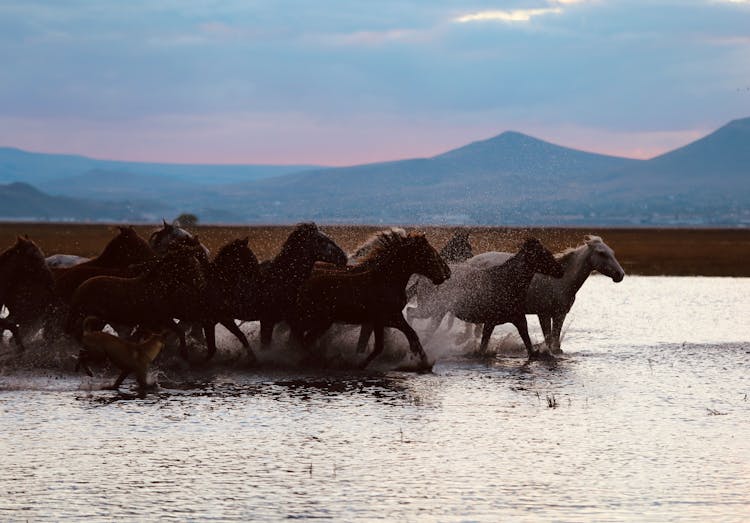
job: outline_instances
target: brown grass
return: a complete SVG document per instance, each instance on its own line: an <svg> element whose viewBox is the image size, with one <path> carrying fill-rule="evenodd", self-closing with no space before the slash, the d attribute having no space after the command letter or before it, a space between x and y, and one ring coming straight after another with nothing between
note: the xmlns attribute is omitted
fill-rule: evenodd
<svg viewBox="0 0 750 523"><path fill-rule="evenodd" d="M586 234L599 234L615 251L627 274L665 275L750 276L750 229L735 229L601 228L535 228L469 227L471 243L476 253L492 250L514 251L525 236L536 236L554 251L580 244ZM62 253L95 256L115 234L115 227L96 224L1 223L0 228L0 249L12 245L17 234L27 234L48 254ZM251 248L261 260L273 257L293 226L198 226L195 231L202 241L213 251L231 239L249 236ZM376 226L324 226L325 230L347 251L351 251L372 233L383 228ZM408 230L424 231L437 249L443 246L456 227L409 227ZM147 237L157 226L135 226L139 233Z"/></svg>

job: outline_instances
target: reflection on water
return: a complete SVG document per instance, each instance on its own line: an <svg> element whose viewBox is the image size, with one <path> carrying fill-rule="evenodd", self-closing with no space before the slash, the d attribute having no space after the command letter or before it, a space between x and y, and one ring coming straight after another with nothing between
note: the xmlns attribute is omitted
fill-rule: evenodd
<svg viewBox="0 0 750 523"><path fill-rule="evenodd" d="M456 346L452 332L439 337L427 349L442 356L431 375L394 372L304 372L287 369L235 370L220 365L209 371L167 369L159 376L160 390L142 397L126 386L121 393L98 390L105 377L89 380L50 364L42 371L5 365L0 376L0 444L3 450L3 473L0 477L0 520L109 518L150 519L283 519L287 518L473 520L746 520L750 505L750 407L747 371L750 360L749 306L750 280L698 278L627 278L618 286L603 278L593 278L581 290L562 343L567 355L556 365L524 364L523 359L502 355L484 359L465 354L469 346ZM518 345L501 330L494 341L494 346Z"/></svg>

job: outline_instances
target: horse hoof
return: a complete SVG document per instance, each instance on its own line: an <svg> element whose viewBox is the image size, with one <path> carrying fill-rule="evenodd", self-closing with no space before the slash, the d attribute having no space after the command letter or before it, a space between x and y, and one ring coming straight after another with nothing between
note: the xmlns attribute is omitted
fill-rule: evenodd
<svg viewBox="0 0 750 523"><path fill-rule="evenodd" d="M538 351L533 351L529 354L528 361L556 361L557 359L553 354L547 351L542 351L536 350Z"/></svg>

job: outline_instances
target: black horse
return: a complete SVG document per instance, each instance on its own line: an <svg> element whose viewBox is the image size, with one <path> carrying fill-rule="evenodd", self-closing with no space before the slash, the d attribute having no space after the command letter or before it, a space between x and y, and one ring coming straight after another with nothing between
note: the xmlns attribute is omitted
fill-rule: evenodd
<svg viewBox="0 0 750 523"><path fill-rule="evenodd" d="M15 245L0 255L0 304L8 307L9 315L3 327L12 331L19 345L44 327L46 337L50 338L59 333L62 326L59 316L62 304L57 297L53 275L46 263L44 255L40 248L27 237L19 237Z"/></svg>
<svg viewBox="0 0 750 523"><path fill-rule="evenodd" d="M310 275L317 260L345 267L348 258L343 250L327 235L321 231L315 223L301 223L296 226L283 245L279 254L271 260L261 263L259 276L255 290L255 297L250 305L245 307L238 319L250 321L261 320L261 343L265 346L271 342L274 328L277 323L287 319L294 315L298 289Z"/></svg>
<svg viewBox="0 0 750 523"><path fill-rule="evenodd" d="M220 323L238 338L254 360L254 355L246 337L235 323L233 318L241 316L243 310L253 303L257 289L260 272L258 260L248 245L248 237L232 241L220 249L214 260L204 267L207 282L204 300L204 311L199 311L194 319L202 324L208 349L207 359L212 358L216 351L215 324Z"/></svg>
<svg viewBox="0 0 750 523"><path fill-rule="evenodd" d="M474 256L471 245L469 241L469 231L461 229L456 231L452 237L440 251L439 253L442 259L447 263L457 263L465 261Z"/></svg>

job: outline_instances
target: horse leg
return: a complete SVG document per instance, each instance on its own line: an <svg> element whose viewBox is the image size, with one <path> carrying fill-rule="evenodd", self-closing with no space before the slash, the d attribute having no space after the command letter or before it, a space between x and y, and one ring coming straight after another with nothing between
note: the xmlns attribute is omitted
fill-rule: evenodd
<svg viewBox="0 0 750 523"><path fill-rule="evenodd" d="M186 341L185 334L178 324L174 320L170 320L165 323L166 327L174 333L175 333L179 340L179 348L180 354L183 359L187 361L189 359L188 354Z"/></svg>
<svg viewBox="0 0 750 523"><path fill-rule="evenodd" d="M491 336L494 330L495 325L491 323L486 322L483 327L482 332L482 336L480 346L480 353L485 354L487 351L488 347Z"/></svg>
<svg viewBox="0 0 750 523"><path fill-rule="evenodd" d="M539 323L543 332L544 337L546 346L547 346L548 350L553 350L552 327L552 317L547 314L538 314Z"/></svg>
<svg viewBox="0 0 750 523"><path fill-rule="evenodd" d="M384 328L382 324L375 324L371 327L374 333L374 349L372 353L364 360L360 366L360 369L364 370L374 359L382 353L384 346Z"/></svg>
<svg viewBox="0 0 750 523"><path fill-rule="evenodd" d="M357 345L357 353L363 353L366 351L370 336L373 332L373 325L368 324L361 325L359 337Z"/></svg>
<svg viewBox="0 0 750 523"><path fill-rule="evenodd" d="M420 357L420 370L428 371L432 368L429 363L425 352L418 336L414 330L406 321L402 314L400 312L388 322L384 325L395 328L403 332L409 343L410 349L412 352Z"/></svg>
<svg viewBox="0 0 750 523"><path fill-rule="evenodd" d="M215 323L211 322L206 322L202 325L208 351L206 358L206 362L210 360L214 357L217 350L216 342L215 329Z"/></svg>
<svg viewBox="0 0 750 523"><path fill-rule="evenodd" d="M528 358L529 360L536 359L555 359L548 350L538 351L533 350L533 348L528 331L527 321L525 315L522 314L518 317L513 319L512 323L517 329L522 339L527 350Z"/></svg>
<svg viewBox="0 0 750 523"><path fill-rule="evenodd" d="M551 336L552 340L552 345L549 346L550 351L554 354L555 353L562 353L561 344L561 332L566 315L567 314L559 314L552 317L552 332Z"/></svg>
<svg viewBox="0 0 750 523"><path fill-rule="evenodd" d="M231 333L241 342L242 346L250 350L250 344L247 338L234 321L235 320L223 320L219 322L223 326Z"/></svg>
<svg viewBox="0 0 750 523"><path fill-rule="evenodd" d="M260 320L261 326L260 332L261 336L261 343L263 350L268 349L271 342L275 325L276 322L271 320Z"/></svg>
<svg viewBox="0 0 750 523"><path fill-rule="evenodd" d="M114 383L114 384L109 387L106 388L109 390L118 390L121 385L126 377L131 373L127 370L123 370L118 377Z"/></svg>

